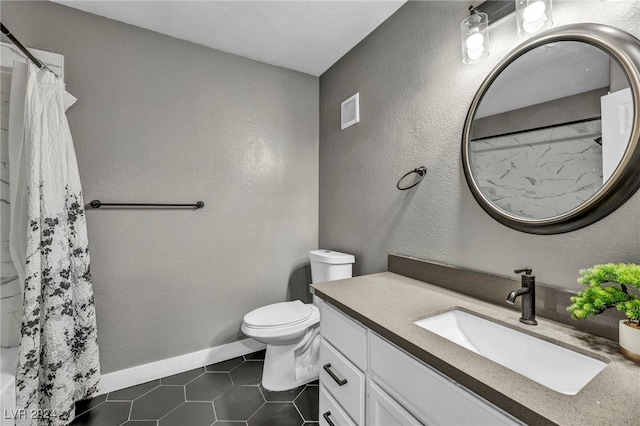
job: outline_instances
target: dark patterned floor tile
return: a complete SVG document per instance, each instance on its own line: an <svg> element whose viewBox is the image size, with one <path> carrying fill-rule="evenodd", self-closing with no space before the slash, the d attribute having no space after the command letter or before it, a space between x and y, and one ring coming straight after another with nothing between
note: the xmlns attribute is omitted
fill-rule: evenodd
<svg viewBox="0 0 640 426"><path fill-rule="evenodd" d="M186 397L187 401L212 401L222 395L225 391L233 386L229 373L217 373L207 372L186 385Z"/></svg>
<svg viewBox="0 0 640 426"><path fill-rule="evenodd" d="M159 422L159 426L210 426L216 419L214 412L212 402L186 402L164 417Z"/></svg>
<svg viewBox="0 0 640 426"><path fill-rule="evenodd" d="M247 360L264 360L265 358L265 354L266 350L262 350L250 354L244 355L244 359Z"/></svg>
<svg viewBox="0 0 640 426"><path fill-rule="evenodd" d="M201 367L196 369L163 378L161 379L160 383L164 385L185 385L205 372L205 369Z"/></svg>
<svg viewBox="0 0 640 426"><path fill-rule="evenodd" d="M278 392L267 391L260 385L265 350L256 353L174 375L76 403L76 420L70 425L105 426L125 425L130 426L210 426L302 426L318 425L318 381L286 391Z"/></svg>
<svg viewBox="0 0 640 426"><path fill-rule="evenodd" d="M264 403L264 399L258 387L256 386L235 386L228 390L220 397L214 401L216 415L218 419L225 420L246 420L254 414Z"/></svg>
<svg viewBox="0 0 640 426"><path fill-rule="evenodd" d="M288 390L284 391L272 391L266 390L261 384L260 388L266 401L277 402L293 402L294 400L301 392L305 387L305 385L302 385L293 389Z"/></svg>
<svg viewBox="0 0 640 426"><path fill-rule="evenodd" d="M225 361L224 361L206 366L206 371L219 372L229 372L240 365L244 362L244 357L238 357Z"/></svg>
<svg viewBox="0 0 640 426"><path fill-rule="evenodd" d="M96 397L76 402L75 407L75 415L78 416L83 413L91 409L104 402L107 398L107 394L103 394Z"/></svg>
<svg viewBox="0 0 640 426"><path fill-rule="evenodd" d="M254 385L258 385L262 382L263 361L246 361L235 369L230 373L234 386Z"/></svg>
<svg viewBox="0 0 640 426"><path fill-rule="evenodd" d="M135 399L141 396L151 390L155 388L160 385L160 380L156 380L131 387L108 393L107 401L130 401Z"/></svg>
<svg viewBox="0 0 640 426"><path fill-rule="evenodd" d="M305 421L311 421L318 422L319 404L319 387L315 386L307 386L294 401L294 403L303 417Z"/></svg>
<svg viewBox="0 0 640 426"><path fill-rule="evenodd" d="M312 386L319 386L319 379L317 379L311 382L307 383L307 385Z"/></svg>
<svg viewBox="0 0 640 426"><path fill-rule="evenodd" d="M129 417L129 413L131 408L131 402L126 402L122 401L118 402L114 402L106 401L87 412L75 418L71 425L76 426L82 425L99 426L108 426L119 425L126 421Z"/></svg>
<svg viewBox="0 0 640 426"><path fill-rule="evenodd" d="M184 386L168 386L162 385L134 401L132 407L130 419L147 420L157 420L164 416L171 411L180 405L185 401Z"/></svg>
<svg viewBox="0 0 640 426"><path fill-rule="evenodd" d="M271 426L275 425L282 426L301 426L303 421L293 403L267 402L259 409L254 414L248 421L248 426Z"/></svg>

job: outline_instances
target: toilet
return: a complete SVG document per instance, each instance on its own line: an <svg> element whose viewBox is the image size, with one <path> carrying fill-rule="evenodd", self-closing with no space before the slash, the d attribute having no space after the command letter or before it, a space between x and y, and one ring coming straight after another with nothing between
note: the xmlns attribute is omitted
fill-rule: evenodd
<svg viewBox="0 0 640 426"><path fill-rule="evenodd" d="M267 345L263 370L262 384L265 389L272 391L281 391L288 390L317 379L319 374L319 366L318 362L320 341L319 330L320 312L315 304L305 304L298 300L276 303L255 309L244 316L242 331L247 336ZM355 256L330 250L314 250L309 253L312 277L312 283L316 283L348 278L352 277L352 265L355 261Z"/></svg>

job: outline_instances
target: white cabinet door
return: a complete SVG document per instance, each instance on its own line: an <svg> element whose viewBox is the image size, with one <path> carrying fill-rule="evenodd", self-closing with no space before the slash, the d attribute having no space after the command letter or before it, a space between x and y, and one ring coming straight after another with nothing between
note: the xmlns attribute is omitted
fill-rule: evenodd
<svg viewBox="0 0 640 426"><path fill-rule="evenodd" d="M356 424L364 426L365 400L365 375L346 358L322 337L320 347L320 364L322 367L320 371L319 378L321 387L327 391L353 420Z"/></svg>
<svg viewBox="0 0 640 426"><path fill-rule="evenodd" d="M326 302L321 303L321 321L320 330L321 336L329 342L362 371L366 370L367 329Z"/></svg>
<svg viewBox="0 0 640 426"><path fill-rule="evenodd" d="M601 97L602 137L603 185L614 172L623 156L629 142L633 121L634 108L632 96L630 87Z"/></svg>
<svg viewBox="0 0 640 426"><path fill-rule="evenodd" d="M367 426L422 426L422 424L417 420L378 386L372 381L368 380L369 389L367 399Z"/></svg>
<svg viewBox="0 0 640 426"><path fill-rule="evenodd" d="M518 421L474 393L463 388L455 382L372 332L369 334L369 362L370 370L368 376L384 387L385 391L401 404L418 419L425 424L456 426L460 425L477 426L518 425Z"/></svg>
<svg viewBox="0 0 640 426"><path fill-rule="evenodd" d="M356 426L349 417L339 405L328 393L321 385L320 389L319 402L319 422L320 426Z"/></svg>

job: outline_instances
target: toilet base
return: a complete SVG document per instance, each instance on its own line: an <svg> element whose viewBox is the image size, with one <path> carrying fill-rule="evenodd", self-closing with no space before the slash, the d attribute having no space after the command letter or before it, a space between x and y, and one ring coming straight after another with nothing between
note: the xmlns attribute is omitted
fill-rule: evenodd
<svg viewBox="0 0 640 426"><path fill-rule="evenodd" d="M319 376L319 346L320 338L318 325L308 330L302 341L288 345L276 345L268 344L266 349L262 380L262 384L263 388L269 391L283 391L292 389L317 379Z"/></svg>

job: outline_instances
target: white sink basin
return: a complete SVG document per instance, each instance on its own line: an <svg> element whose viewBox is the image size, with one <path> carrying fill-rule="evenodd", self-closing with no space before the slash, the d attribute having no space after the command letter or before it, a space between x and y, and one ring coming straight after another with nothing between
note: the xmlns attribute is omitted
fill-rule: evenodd
<svg viewBox="0 0 640 426"><path fill-rule="evenodd" d="M449 311L416 321L415 324L516 372L553 390L568 395L575 395L592 379L608 365L604 362L482 318L461 310L454 309Z"/></svg>

